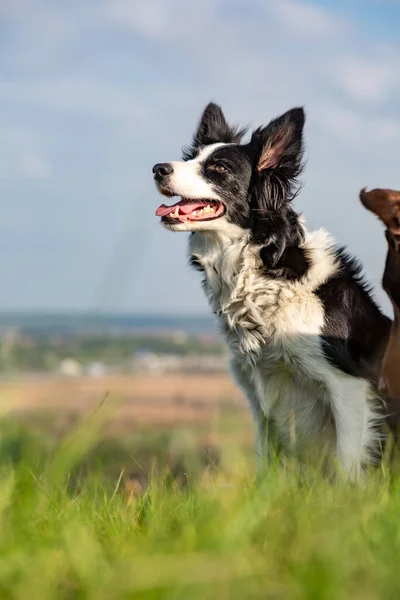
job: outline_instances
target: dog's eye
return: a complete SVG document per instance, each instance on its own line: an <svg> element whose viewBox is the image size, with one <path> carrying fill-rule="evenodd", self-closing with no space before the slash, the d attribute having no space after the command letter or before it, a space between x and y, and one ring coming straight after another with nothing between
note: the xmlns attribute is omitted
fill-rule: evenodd
<svg viewBox="0 0 400 600"><path fill-rule="evenodd" d="M216 163L214 167L214 169L218 172L223 172L227 171L227 169L224 164L220 163Z"/></svg>

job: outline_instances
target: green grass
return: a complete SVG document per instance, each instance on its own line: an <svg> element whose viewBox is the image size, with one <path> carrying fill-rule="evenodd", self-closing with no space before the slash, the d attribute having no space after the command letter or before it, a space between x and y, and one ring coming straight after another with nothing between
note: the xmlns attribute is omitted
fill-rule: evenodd
<svg viewBox="0 0 400 600"><path fill-rule="evenodd" d="M5 424L0 439L0 599L94 599L105 600L139 598L204 599L367 599L400 598L400 479L389 474L386 468L375 470L364 487L327 482L317 473L300 474L297 465L289 460L284 466L273 465L259 481L254 480L252 465L239 449L227 449L220 468L206 475L187 447L183 453L192 466L179 483L159 468L150 475L149 487L138 498L125 489L125 477L143 450L143 439L132 446L107 442L102 451L94 432L86 424L65 439L55 442L43 435ZM159 465L163 465L161 448L168 442L165 437L154 443ZM116 447L115 464L111 470L110 461Z"/></svg>

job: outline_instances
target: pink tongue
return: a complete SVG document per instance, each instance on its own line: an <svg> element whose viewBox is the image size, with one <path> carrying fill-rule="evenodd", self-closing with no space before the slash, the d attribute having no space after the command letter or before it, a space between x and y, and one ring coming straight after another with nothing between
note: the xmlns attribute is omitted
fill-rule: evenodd
<svg viewBox="0 0 400 600"><path fill-rule="evenodd" d="M164 217L174 212L177 205L180 207L180 213L188 214L197 209L206 206L210 203L204 202L198 202L194 201L192 202L182 201L182 200L171 206L167 206L163 204L158 208L156 212L156 216Z"/></svg>
<svg viewBox="0 0 400 600"><path fill-rule="evenodd" d="M156 215L161 217L166 216L172 212L173 212L173 207L166 206L165 204L161 204L163 205L159 206L155 213Z"/></svg>

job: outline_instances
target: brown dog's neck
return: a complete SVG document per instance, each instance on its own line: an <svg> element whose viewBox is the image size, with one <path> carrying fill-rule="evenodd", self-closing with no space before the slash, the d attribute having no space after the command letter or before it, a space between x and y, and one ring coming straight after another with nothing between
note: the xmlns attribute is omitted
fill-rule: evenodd
<svg viewBox="0 0 400 600"><path fill-rule="evenodd" d="M388 229L386 229L385 234L387 241L389 245L395 252L399 252L400 248L400 230Z"/></svg>

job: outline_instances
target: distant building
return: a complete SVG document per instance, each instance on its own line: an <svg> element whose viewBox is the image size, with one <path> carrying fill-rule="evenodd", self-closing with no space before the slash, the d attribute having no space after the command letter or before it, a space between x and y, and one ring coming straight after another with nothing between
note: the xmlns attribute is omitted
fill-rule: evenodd
<svg viewBox="0 0 400 600"><path fill-rule="evenodd" d="M226 372L228 368L228 357L225 355L210 355L206 354L202 355L195 355L189 354L182 357L182 370L186 372L197 373L217 373Z"/></svg>
<svg viewBox="0 0 400 600"><path fill-rule="evenodd" d="M86 374L91 377L100 377L104 376L107 372L107 367L101 362L91 362L86 368Z"/></svg>
<svg viewBox="0 0 400 600"><path fill-rule="evenodd" d="M72 358L68 358L61 361L58 368L58 373L63 376L68 377L79 377L83 375L84 371L83 366L76 360Z"/></svg>
<svg viewBox="0 0 400 600"><path fill-rule="evenodd" d="M224 355L206 355L190 354L182 355L169 353L163 354L158 354L142 351L134 354L132 362L134 371L140 373L146 373L152 376L160 376L166 373L219 373L226 372L228 368L228 358Z"/></svg>
<svg viewBox="0 0 400 600"><path fill-rule="evenodd" d="M133 357L133 370L137 372L143 372L155 377L162 375L165 369L163 368L162 361L159 356L153 353L146 351L142 350L135 353Z"/></svg>

